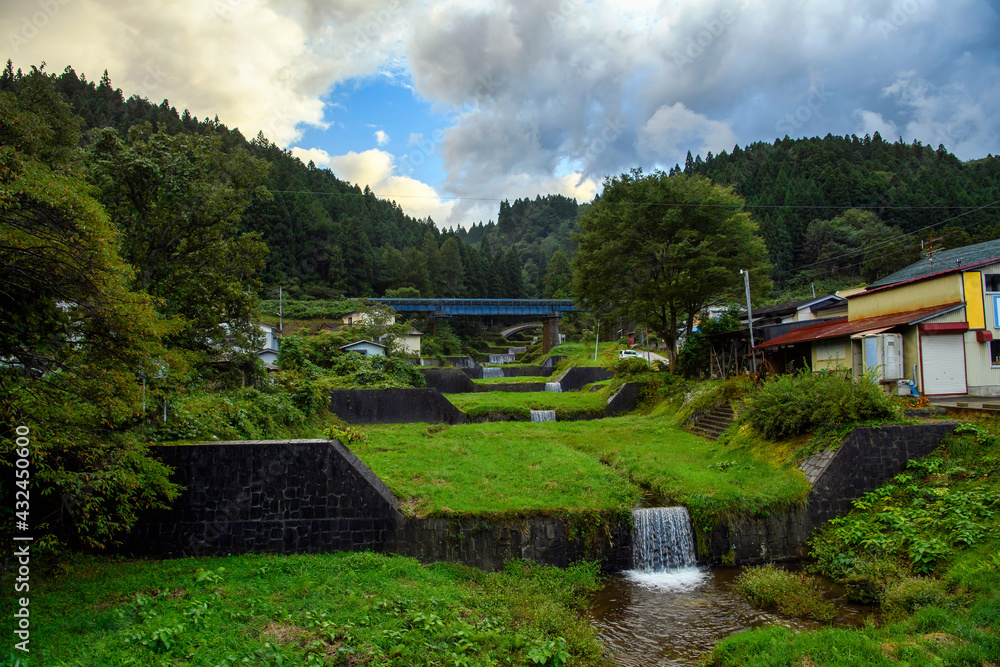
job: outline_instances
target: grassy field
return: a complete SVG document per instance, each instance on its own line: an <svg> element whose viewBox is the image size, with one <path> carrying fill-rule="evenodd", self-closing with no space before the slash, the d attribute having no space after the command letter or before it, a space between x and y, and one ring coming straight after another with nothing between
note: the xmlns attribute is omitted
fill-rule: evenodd
<svg viewBox="0 0 1000 667"><path fill-rule="evenodd" d="M89 667L132 665L144 667L208 667L320 665L464 665L473 666L543 664L605 665L594 631L576 611L598 584L596 567L579 566L566 570L514 562L501 573L485 573L468 567L444 564L424 566L412 559L368 553L341 553L299 556L251 555L215 558L119 562L81 558L63 565L56 576L32 579L30 665ZM10 619L12 596L4 596L0 609ZM0 665L16 665L3 649Z"/></svg>
<svg viewBox="0 0 1000 667"><path fill-rule="evenodd" d="M365 427L369 442L352 448L416 515L460 513L507 514L530 510L553 512L581 509L621 509L631 507L640 495L640 485L689 508L696 523L705 524L733 514L767 512L802 502L809 488L802 474L790 466L775 466L748 449L727 448L672 427L660 415L639 415L592 421L543 423L501 422L455 426L395 425Z"/></svg>
<svg viewBox="0 0 1000 667"><path fill-rule="evenodd" d="M552 424L494 422L447 427L442 425L408 424L365 427L369 442L351 448L390 488L401 501L406 511L416 516L457 515L527 516L531 514L593 510L614 511L631 507L641 495L639 488L591 456L561 444L549 428Z"/></svg>
<svg viewBox="0 0 1000 667"><path fill-rule="evenodd" d="M531 410L557 410L557 421L560 415L576 415L583 414L596 415L603 414L607 403L607 391L591 392L542 392L488 392L457 394L449 394L445 397L471 419L485 417L493 413L502 413L527 420Z"/></svg>
<svg viewBox="0 0 1000 667"><path fill-rule="evenodd" d="M482 384L486 385L493 384L518 383L543 383L551 381L551 378L547 376L522 376L520 377L509 377L478 379L472 379L477 384Z"/></svg>

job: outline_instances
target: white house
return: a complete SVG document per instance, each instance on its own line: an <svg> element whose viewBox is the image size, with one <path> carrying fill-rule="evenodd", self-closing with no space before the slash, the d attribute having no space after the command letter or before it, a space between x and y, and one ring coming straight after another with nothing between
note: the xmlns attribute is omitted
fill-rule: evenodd
<svg viewBox="0 0 1000 667"><path fill-rule="evenodd" d="M259 323L258 327L265 338L263 344L258 352L259 357L266 364L274 365L277 361L279 349L279 344L278 331L277 327L261 323Z"/></svg>
<svg viewBox="0 0 1000 667"><path fill-rule="evenodd" d="M363 355L370 356L376 356L385 355L386 350L386 346L369 340L361 340L337 348L345 352L356 352Z"/></svg>

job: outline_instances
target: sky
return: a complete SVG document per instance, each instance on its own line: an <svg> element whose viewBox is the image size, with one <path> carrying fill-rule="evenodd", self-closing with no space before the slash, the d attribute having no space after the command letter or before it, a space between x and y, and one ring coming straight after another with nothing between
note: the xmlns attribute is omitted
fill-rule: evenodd
<svg viewBox="0 0 1000 667"><path fill-rule="evenodd" d="M70 67L96 81L106 68L115 87L158 103L164 100L201 118L214 116L250 138L260 132L295 155L397 203L411 216L432 218L442 229L495 219L500 200L556 193L591 201L605 178L639 167L646 171L683 164L687 152L704 155L777 138L880 133L884 139L942 145L965 161L1000 152L1000 0L636 0L447 0L439 3L410 0L6 0L0 7L0 25L9 58L22 69L45 62L47 72Z"/></svg>

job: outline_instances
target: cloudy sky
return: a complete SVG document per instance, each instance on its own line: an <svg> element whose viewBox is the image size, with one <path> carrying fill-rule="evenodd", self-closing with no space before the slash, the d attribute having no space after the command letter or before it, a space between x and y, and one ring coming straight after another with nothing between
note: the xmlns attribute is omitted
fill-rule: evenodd
<svg viewBox="0 0 1000 667"><path fill-rule="evenodd" d="M611 0L449 0L441 3L412 0L5 0L0 10L7 55L22 69L42 61L55 73L68 65L96 80L105 69L123 91L190 109L197 117L214 116L252 138L259 131L295 154L397 202L411 215L432 217L441 226L464 225L495 218L499 200L557 192L589 201L606 175L683 163L687 151L704 154L777 137L880 132L883 138L941 144L964 160L1000 153L1000 8L998 0L646 0L619 3Z"/></svg>

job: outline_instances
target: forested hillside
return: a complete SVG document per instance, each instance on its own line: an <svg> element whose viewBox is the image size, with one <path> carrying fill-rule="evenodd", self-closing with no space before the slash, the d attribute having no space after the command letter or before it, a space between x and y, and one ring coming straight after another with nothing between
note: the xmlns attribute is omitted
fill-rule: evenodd
<svg viewBox="0 0 1000 667"><path fill-rule="evenodd" d="M688 156L682 172L707 176L717 183L732 186L746 201L762 230L778 282L853 275L871 281L918 259L921 240L940 239L934 246L945 248L1000 237L1000 158L990 156L964 163L940 146L936 149L920 143L886 142L876 133L873 137L835 136L778 140L772 144L760 142L705 158Z"/></svg>
<svg viewBox="0 0 1000 667"><path fill-rule="evenodd" d="M425 297L536 297L537 269L529 266L532 282L525 286L521 257L511 244L496 242L493 249L463 242L465 233L443 232L429 219L416 219L405 214L397 203L379 198L367 188L345 182L328 170L305 164L260 134L248 141L238 129L230 129L217 118L200 120L185 110L180 112L165 100L158 105L136 95L126 99L105 75L96 83L68 68L53 78L54 85L79 120L85 146L90 142L87 132L112 128L126 145L132 142L131 136L186 135L213 139L224 153L240 150L267 163L261 184L271 195L253 200L240 217L240 231L257 232L268 249L262 274L263 296L269 297L282 284L291 297L330 298L383 295L386 291L412 287ZM0 79L0 91L16 92L21 75L9 62Z"/></svg>

